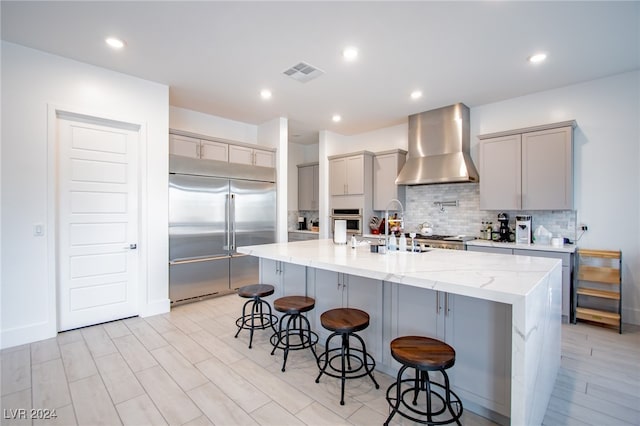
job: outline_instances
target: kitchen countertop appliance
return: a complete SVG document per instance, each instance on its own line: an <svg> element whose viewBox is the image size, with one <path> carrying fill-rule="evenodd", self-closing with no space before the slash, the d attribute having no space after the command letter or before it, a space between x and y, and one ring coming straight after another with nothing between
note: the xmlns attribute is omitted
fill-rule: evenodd
<svg viewBox="0 0 640 426"><path fill-rule="evenodd" d="M509 226L509 218L508 214L503 212L498 214L498 221L500 225L498 233L498 242L513 242L514 238L513 234Z"/></svg>
<svg viewBox="0 0 640 426"><path fill-rule="evenodd" d="M169 296L172 303L189 301L212 295L228 293L242 286L259 281L258 258L235 252L238 246L275 243L276 211L275 169L271 168L233 164L212 160L195 159L170 155L169 172Z"/></svg>
<svg viewBox="0 0 640 426"><path fill-rule="evenodd" d="M298 216L297 220L298 226L298 230L307 230L307 226L306 219L304 216Z"/></svg>
<svg viewBox="0 0 640 426"><path fill-rule="evenodd" d="M532 225L532 215L516 215L516 243L523 244L531 244L532 240L532 231L531 227Z"/></svg>

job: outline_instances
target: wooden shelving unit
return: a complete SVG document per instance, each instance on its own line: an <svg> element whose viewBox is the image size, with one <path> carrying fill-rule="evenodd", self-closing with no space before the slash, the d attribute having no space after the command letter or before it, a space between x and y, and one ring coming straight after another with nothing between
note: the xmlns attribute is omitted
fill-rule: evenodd
<svg viewBox="0 0 640 426"><path fill-rule="evenodd" d="M617 251L582 249L577 250L577 265L578 269L577 284L574 290L574 310L575 314L574 323L578 320L583 320L617 327L620 334L622 330L621 305L622 307L621 269L622 265L621 252Z"/></svg>

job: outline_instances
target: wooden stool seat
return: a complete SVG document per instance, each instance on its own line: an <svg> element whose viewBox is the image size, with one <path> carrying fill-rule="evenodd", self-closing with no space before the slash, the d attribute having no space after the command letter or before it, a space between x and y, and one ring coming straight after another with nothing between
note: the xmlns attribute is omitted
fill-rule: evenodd
<svg viewBox="0 0 640 426"><path fill-rule="evenodd" d="M273 285L265 284L255 284L251 285L244 286L238 289L238 296L245 298L266 297L274 293L275 289Z"/></svg>
<svg viewBox="0 0 640 426"><path fill-rule="evenodd" d="M450 368L455 362L455 350L449 345L441 341L427 337L417 336L405 336L394 339L390 345L391 353L394 359L404 365L421 370L438 370Z"/></svg>
<svg viewBox="0 0 640 426"><path fill-rule="evenodd" d="M333 333L326 338L325 351L317 357L317 363L320 371L315 381L319 383L320 378L324 375L341 379L341 391L340 404L344 406L345 380L354 379L369 376L377 390L379 386L372 373L375 368L375 359L367 352L365 341L355 332L367 329L370 319L369 314L359 309L349 308L337 308L321 313L321 325ZM333 348L330 343L334 337L341 340L341 345ZM360 345L354 348L350 342L351 338Z"/></svg>
<svg viewBox="0 0 640 426"><path fill-rule="evenodd" d="M304 296L285 296L274 301L273 305L276 310L288 314L293 314L306 312L312 310L315 306L315 300L312 298Z"/></svg>
<svg viewBox="0 0 640 426"><path fill-rule="evenodd" d="M248 299L243 306L242 315L236 321L236 325L238 329L235 335L235 339L244 328L250 331L249 348L251 349L253 340L254 330L263 330L268 328L272 328L276 332L275 325L278 321L277 316L272 313L271 307L267 301L261 298L274 294L275 290L274 285L264 284L254 284L241 287L236 291L240 297Z"/></svg>
<svg viewBox="0 0 640 426"><path fill-rule="evenodd" d="M321 325L326 329L338 333L352 333L366 329L368 327L370 318L368 314L362 310L351 308L337 308L325 312L321 314Z"/></svg>
<svg viewBox="0 0 640 426"><path fill-rule="evenodd" d="M289 351L294 350L310 349L315 359L317 360L316 353L314 347L318 341L318 337L316 333L311 330L311 326L307 318L302 314L311 310L315 307L315 299L304 296L285 296L274 301L273 305L276 310L284 313L279 322L279 328L271 337L270 341L273 347L271 355L275 354L276 349L282 349L284 353L283 362L281 371L285 372L286 365Z"/></svg>
<svg viewBox="0 0 640 426"><path fill-rule="evenodd" d="M455 364L455 350L449 345L439 340L421 336L404 336L394 339L390 344L391 356L401 364L395 383L391 384L387 390L386 399L392 410L383 426L387 426L396 413L416 423L433 426L454 423L461 425L460 419L463 412L462 402L458 395L451 389L449 380L446 370ZM405 371L411 368L415 370L415 378L402 378ZM424 405L418 403L419 395L424 395ZM441 375L441 381L433 381L434 376Z"/></svg>

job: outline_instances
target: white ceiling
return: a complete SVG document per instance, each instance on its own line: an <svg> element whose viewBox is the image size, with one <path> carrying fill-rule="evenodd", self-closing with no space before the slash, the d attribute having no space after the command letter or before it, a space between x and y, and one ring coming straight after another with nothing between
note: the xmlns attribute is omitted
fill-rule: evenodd
<svg viewBox="0 0 640 426"><path fill-rule="evenodd" d="M405 122L408 115L462 101L471 107L640 68L640 2L532 2L510 1L470 2L182 2L151 1L133 2L1 2L2 39L117 71L170 85L170 104L256 125L280 116L289 118L290 142L317 143L317 130L330 130L347 136ZM304 84L286 77L281 72L303 60L325 71L325 75ZM108 49L103 40L111 34L125 39L128 47L118 52ZM344 61L340 52L347 45L357 46L360 55L352 64ZM546 62L534 67L525 58L539 50L549 54ZM258 94L264 87L274 92L271 100L263 101ZM417 101L408 97L417 88L425 94ZM332 114L343 115L340 123L331 122Z"/></svg>

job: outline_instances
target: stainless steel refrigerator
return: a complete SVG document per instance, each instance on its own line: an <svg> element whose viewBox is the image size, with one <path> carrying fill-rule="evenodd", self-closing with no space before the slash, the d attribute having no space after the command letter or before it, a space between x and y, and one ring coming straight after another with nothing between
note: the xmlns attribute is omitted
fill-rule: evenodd
<svg viewBox="0 0 640 426"><path fill-rule="evenodd" d="M276 221L275 169L240 165L207 160L170 156L169 199L169 295L172 303L180 302L228 292L250 283L258 283L259 273L258 258L236 253L237 246L271 243L275 241Z"/></svg>

